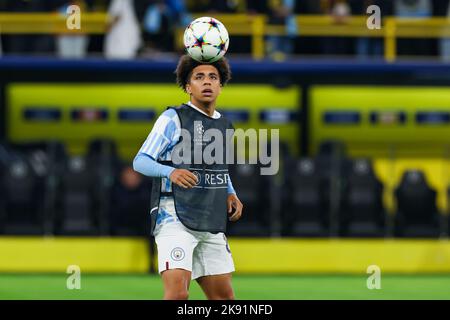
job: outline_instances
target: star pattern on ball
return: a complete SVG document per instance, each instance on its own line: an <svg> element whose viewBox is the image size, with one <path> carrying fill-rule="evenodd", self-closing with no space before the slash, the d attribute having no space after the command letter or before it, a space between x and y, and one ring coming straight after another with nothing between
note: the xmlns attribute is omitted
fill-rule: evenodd
<svg viewBox="0 0 450 320"><path fill-rule="evenodd" d="M218 47L220 50L221 51L225 50L226 46L226 42L221 39L221 43Z"/></svg>
<svg viewBox="0 0 450 320"><path fill-rule="evenodd" d="M204 35L203 35L199 37L194 37L195 39L195 43L190 47L200 47L200 48L202 47L204 43L204 38L203 40Z"/></svg>
<svg viewBox="0 0 450 320"><path fill-rule="evenodd" d="M213 29L211 28L216 28L220 33L220 29L219 29L217 21L211 18L212 19L208 22L210 26L209 25L209 30Z"/></svg>

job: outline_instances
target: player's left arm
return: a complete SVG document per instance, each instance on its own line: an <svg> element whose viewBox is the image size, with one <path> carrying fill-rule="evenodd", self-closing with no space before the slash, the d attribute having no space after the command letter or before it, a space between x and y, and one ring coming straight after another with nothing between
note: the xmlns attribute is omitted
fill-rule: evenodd
<svg viewBox="0 0 450 320"><path fill-rule="evenodd" d="M230 222L231 221L236 221L241 218L243 207L243 205L237 196L231 181L229 178L228 183L228 187L227 208Z"/></svg>

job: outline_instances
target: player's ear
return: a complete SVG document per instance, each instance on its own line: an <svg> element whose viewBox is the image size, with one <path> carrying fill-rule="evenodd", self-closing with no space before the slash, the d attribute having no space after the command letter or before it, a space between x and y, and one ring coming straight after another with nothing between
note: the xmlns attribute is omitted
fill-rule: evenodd
<svg viewBox="0 0 450 320"><path fill-rule="evenodd" d="M192 94L191 88L189 83L187 83L185 87L185 89L188 94Z"/></svg>

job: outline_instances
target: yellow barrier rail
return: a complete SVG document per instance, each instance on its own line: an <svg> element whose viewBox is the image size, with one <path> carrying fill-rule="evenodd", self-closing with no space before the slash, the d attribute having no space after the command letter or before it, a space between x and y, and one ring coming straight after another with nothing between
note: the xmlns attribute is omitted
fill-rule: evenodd
<svg viewBox="0 0 450 320"><path fill-rule="evenodd" d="M61 14L55 13L50 14L46 13L39 13L27 14L29 13L12 14L0 13L0 33L3 34L104 34L107 30L110 21L109 16L105 13L91 13L81 14L80 19L80 29L69 29L67 26L67 17Z"/></svg>
<svg viewBox="0 0 450 320"><path fill-rule="evenodd" d="M386 17L382 19L381 29L368 29L367 24L368 16L351 16L337 23L331 16L317 15L299 15L295 17L298 28L297 36L332 37L367 37L384 38L385 50L384 56L387 61L395 61L397 57L396 39L401 38L450 38L450 19L444 18L408 18ZM81 13L81 29L68 30L66 23L66 16L56 13L49 14L45 13L23 14L0 13L0 33L7 34L44 34L48 33L63 34L101 34L107 32L110 20L106 13ZM256 61L265 57L265 35L285 35L286 31L284 26L269 25L267 16L263 15L231 14L215 14L214 16L226 25L230 35L251 37L252 49L252 56ZM183 49L182 36L185 27L176 28L175 37L175 45L177 49ZM210 13L194 13L193 18L210 15Z"/></svg>
<svg viewBox="0 0 450 320"><path fill-rule="evenodd" d="M397 52L396 39L401 38L450 38L450 19L442 18L408 18L386 17L382 19L381 29L368 29L367 24L368 16L351 16L337 23L331 16L317 15L299 15L295 17L298 29L297 36L332 37L365 37L384 38L385 50L384 54L385 60L391 62L397 60ZM277 26L269 25L266 16L262 15L247 16L249 15L218 14L213 16L224 23L229 31L230 35L244 35L252 37L252 57L257 60L263 58L265 45L264 35L286 35L286 30L284 26ZM184 30L180 28L177 31L176 39L178 48L182 48L182 34ZM192 15L195 18L209 15L206 13L197 13Z"/></svg>
<svg viewBox="0 0 450 320"><path fill-rule="evenodd" d="M415 274L450 273L450 242L445 239L430 239L426 240L406 239L308 239L285 238L277 239L260 238L255 239L230 237L229 242L238 274L366 274L367 267L374 264L380 267L384 274ZM105 273L147 273L152 262L157 271L157 259L149 256L148 240L141 238L63 237L10 237L0 237L0 272L9 273L66 273L68 265L78 265L84 274Z"/></svg>

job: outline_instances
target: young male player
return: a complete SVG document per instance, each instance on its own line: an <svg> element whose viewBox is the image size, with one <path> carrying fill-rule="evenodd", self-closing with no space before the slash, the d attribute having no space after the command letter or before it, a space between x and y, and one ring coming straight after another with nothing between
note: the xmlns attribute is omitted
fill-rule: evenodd
<svg viewBox="0 0 450 320"><path fill-rule="evenodd" d="M232 129L232 124L216 110L216 100L223 86L228 82L231 74L229 64L225 58L210 64L201 64L185 54L180 60L176 69L177 83L190 97L190 101L176 108L170 107L160 115L133 162L134 169L145 175L154 177L151 212L152 222L152 232L157 242L159 270L164 284L164 299L187 299L191 279L196 279L208 299L234 299L230 273L234 271L234 264L225 234L227 220L236 221L241 217L243 205L237 197L230 179L226 162L209 164L194 162L194 154L199 151L195 144L201 143L200 151L205 149L203 140L198 141L198 135L212 128L220 131L223 136L223 147L225 147L227 129ZM180 139L182 129L191 133L191 162L176 165L172 153L185 137Z"/></svg>

